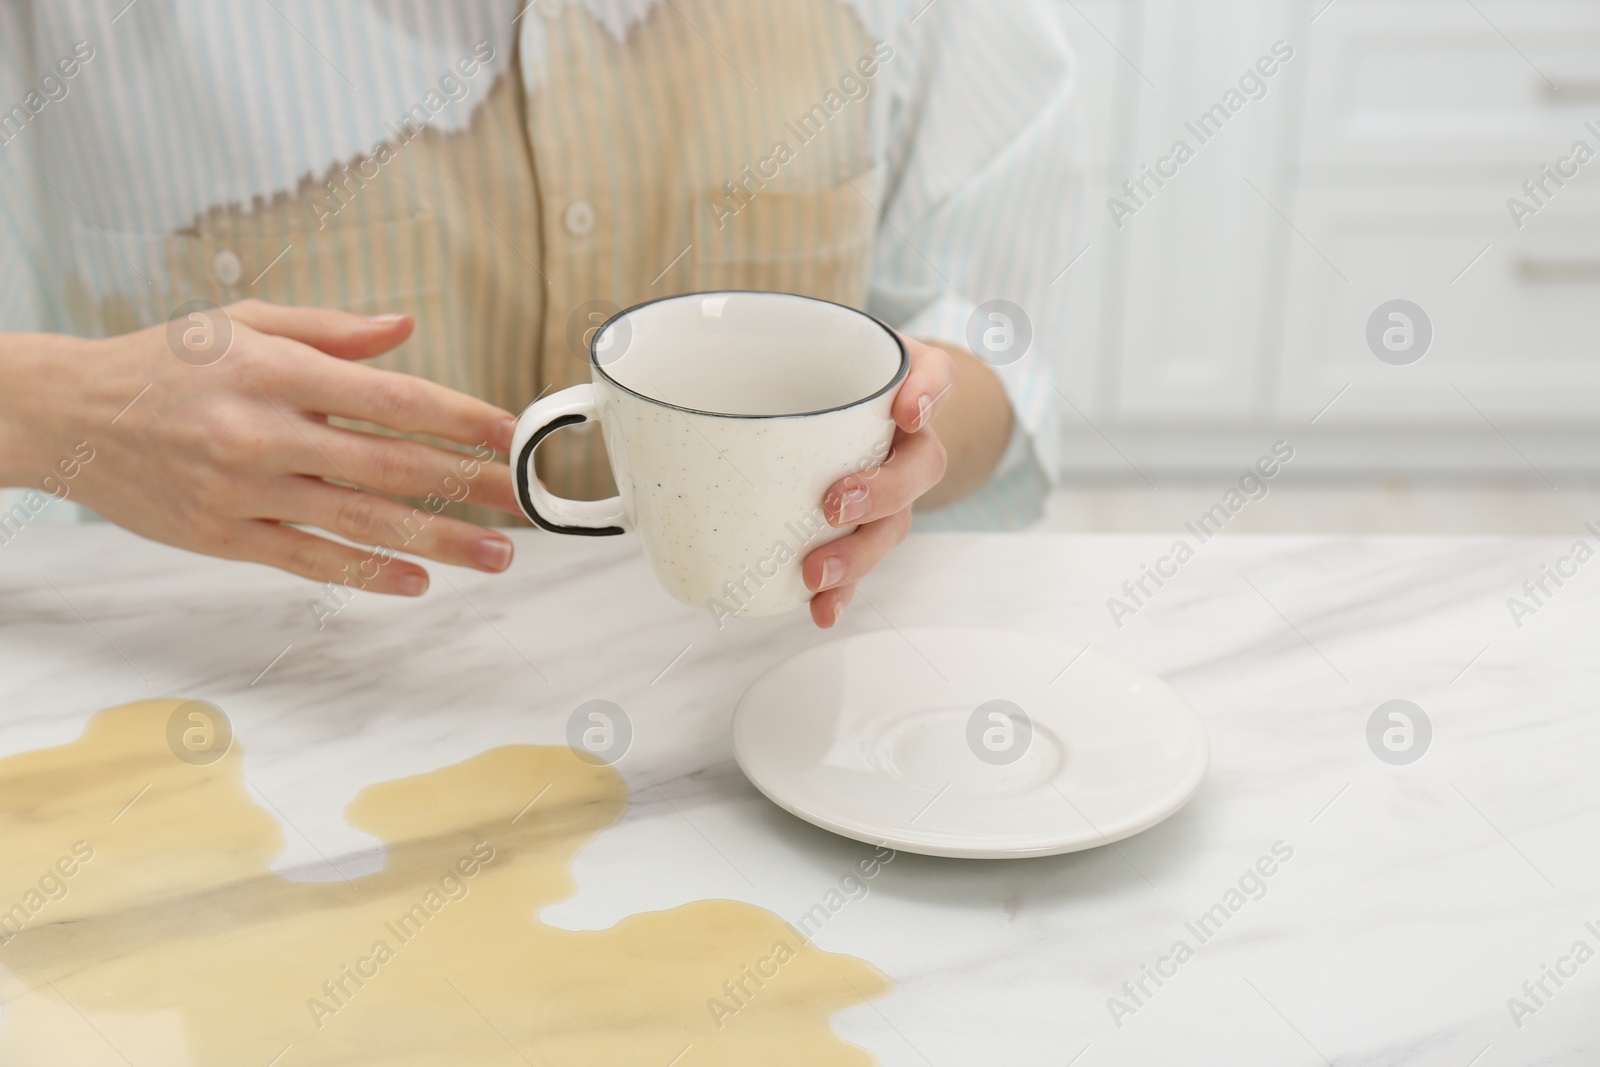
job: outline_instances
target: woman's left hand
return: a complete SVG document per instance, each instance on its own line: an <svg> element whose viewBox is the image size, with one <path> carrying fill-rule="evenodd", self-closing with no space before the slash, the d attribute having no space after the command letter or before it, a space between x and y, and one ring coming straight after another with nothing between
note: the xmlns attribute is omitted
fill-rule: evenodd
<svg viewBox="0 0 1600 1067"><path fill-rule="evenodd" d="M853 533L812 551L805 560L802 573L807 586L815 592L809 608L818 627L833 627L855 594L855 584L905 539L911 527L913 503L934 488L944 477L947 459L945 449L930 424L955 387L957 372L955 359L948 351L907 338L903 339L909 354L910 369L891 406L896 428L890 452L881 467L846 476L828 489L822 507L831 526L858 526Z"/></svg>

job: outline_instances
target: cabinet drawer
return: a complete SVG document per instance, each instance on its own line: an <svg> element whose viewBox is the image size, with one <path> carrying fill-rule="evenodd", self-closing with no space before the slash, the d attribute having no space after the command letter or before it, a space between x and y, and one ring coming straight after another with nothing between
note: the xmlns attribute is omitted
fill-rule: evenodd
<svg viewBox="0 0 1600 1067"><path fill-rule="evenodd" d="M1337 0L1312 26L1310 74L1301 158L1308 179L1349 175L1370 164L1479 165L1537 169L1582 136L1600 148L1600 140L1583 128L1585 120L1600 117L1600 5L1588 0L1473 1L1395 0ZM1461 174L1448 174L1445 179L1459 185Z"/></svg>
<svg viewBox="0 0 1600 1067"><path fill-rule="evenodd" d="M1294 215L1305 240L1296 237L1292 249L1278 409L1285 422L1313 416L1349 384L1350 388L1324 416L1331 423L1484 425L1482 412L1501 426L1594 426L1600 422L1600 194L1569 188L1519 232L1499 204L1505 192L1388 190L1302 191ZM1419 304L1432 324L1432 344L1419 362L1394 366L1377 358L1367 341L1368 321L1380 305L1399 298Z"/></svg>

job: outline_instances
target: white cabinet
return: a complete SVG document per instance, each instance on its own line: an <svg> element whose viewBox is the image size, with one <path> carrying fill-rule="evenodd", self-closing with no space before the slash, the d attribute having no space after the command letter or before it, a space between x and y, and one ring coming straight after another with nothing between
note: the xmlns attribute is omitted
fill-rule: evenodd
<svg viewBox="0 0 1600 1067"><path fill-rule="evenodd" d="M1052 280L1052 293L1067 304L1067 358L1057 384L1083 412L1102 408L1096 398L1116 386L1107 373L1115 371L1115 362L1109 358L1108 315L1118 296L1121 267L1115 260L1107 217L1102 208L1108 182L1118 159L1125 155L1132 131L1124 120L1134 72L1123 57L1129 49L1137 50L1138 19L1135 5L1117 0L1077 0L1064 7L1063 17L1074 45L1078 68L1078 106L1086 173L1074 248L1063 250L1058 274ZM1081 426L1080 416L1070 410L1065 413L1067 425Z"/></svg>
<svg viewBox="0 0 1600 1067"><path fill-rule="evenodd" d="M1288 40L1285 6L1259 3L1194 4L1189 0L1147 0L1139 6L1145 20L1137 84L1139 115L1132 153L1109 184L1121 225L1109 238L1125 246L1125 285L1120 324L1121 356L1116 362L1115 412L1119 420L1233 422L1261 415L1261 354L1267 320L1253 311L1281 264L1285 227L1270 205L1285 198L1275 152L1295 100L1296 65L1304 59Z"/></svg>
<svg viewBox="0 0 1600 1067"><path fill-rule="evenodd" d="M1313 25L1302 161L1307 176L1362 180L1381 164L1406 164L1409 177L1454 185L1467 177L1499 176L1507 167L1535 168L1580 135L1585 120L1600 117L1600 5L1590 0L1528 0L1512 3L1483 0L1339 0ZM1474 176L1460 173L1460 166L1479 168Z"/></svg>
<svg viewBox="0 0 1600 1067"><path fill-rule="evenodd" d="M1279 434L1306 442L1296 467L1334 471L1492 469L1529 475L1529 454L1545 469L1600 471L1600 146L1600 4L1586 0L1209 0L1100 0L1064 6L1082 61L1086 122L1109 132L1095 141L1087 222L1100 243L1068 277L1078 334L1067 390L1094 426L1068 415L1068 462L1085 472L1130 476L1130 458L1143 472L1232 469ZM1435 334L1426 357L1405 367L1382 362L1368 347L1368 320L1380 303L1408 299L1423 308ZM1193 125L1279 39L1295 54L1203 144ZM1196 154L1115 226L1104 202L1181 138ZM1539 209L1515 220L1506 204L1515 195ZM1596 154L1580 168L1573 149L1581 140ZM1541 183L1539 201L1530 201L1524 181ZM1566 171L1560 186L1542 167Z"/></svg>
<svg viewBox="0 0 1600 1067"><path fill-rule="evenodd" d="M1454 423L1469 426L1504 420L1511 424L1593 423L1600 412L1600 191L1571 189L1531 226L1517 233L1500 207L1504 190L1384 188L1355 190L1302 189L1297 202L1297 224L1310 243L1297 242L1292 251L1279 411L1312 417L1346 384L1352 388L1328 414L1329 428L1373 424L1418 428ZM1384 364L1369 347L1366 324L1376 308L1392 299L1408 299L1423 309L1431 325L1432 345L1419 362L1402 366ZM1343 282L1310 244L1337 265L1350 282Z"/></svg>

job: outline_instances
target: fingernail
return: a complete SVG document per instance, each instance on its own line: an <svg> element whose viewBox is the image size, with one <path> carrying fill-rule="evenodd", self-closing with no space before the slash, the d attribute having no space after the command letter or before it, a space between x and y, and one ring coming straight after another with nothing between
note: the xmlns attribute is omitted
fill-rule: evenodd
<svg viewBox="0 0 1600 1067"><path fill-rule="evenodd" d="M869 505L868 493L863 486L860 492L842 494L842 500L837 513L838 517L838 525L847 525L854 522L862 517L867 513Z"/></svg>
<svg viewBox="0 0 1600 1067"><path fill-rule="evenodd" d="M847 606L847 602L845 598L841 597L836 601L830 626L836 626L842 617Z"/></svg>
<svg viewBox="0 0 1600 1067"><path fill-rule="evenodd" d="M820 592L838 585L844 576L844 567L841 559L835 556L827 558L823 563L819 585L816 591Z"/></svg>
<svg viewBox="0 0 1600 1067"><path fill-rule="evenodd" d="M392 325L406 318L405 314L393 313L379 315L367 316L368 321L373 324L383 326L387 326Z"/></svg>
<svg viewBox="0 0 1600 1067"><path fill-rule="evenodd" d="M501 421L494 444L498 450L504 452L509 452L512 446L517 426L517 421L514 417Z"/></svg>
<svg viewBox="0 0 1600 1067"><path fill-rule="evenodd" d="M493 536L482 538L478 543L475 554L477 562L482 569L497 573L503 571L509 566L513 553L513 547L509 540L501 537Z"/></svg>
<svg viewBox="0 0 1600 1067"><path fill-rule="evenodd" d="M925 392L917 397L918 414L913 427L913 432L920 431L930 422L937 413L940 397L930 393Z"/></svg>
<svg viewBox="0 0 1600 1067"><path fill-rule="evenodd" d="M405 596L420 596L425 592L428 586L428 580L425 575L416 573L407 573L397 577L395 587L398 593Z"/></svg>

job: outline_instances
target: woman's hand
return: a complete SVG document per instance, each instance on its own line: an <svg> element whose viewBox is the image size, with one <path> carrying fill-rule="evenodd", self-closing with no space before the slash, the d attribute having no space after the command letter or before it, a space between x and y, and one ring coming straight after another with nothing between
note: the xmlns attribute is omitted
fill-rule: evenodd
<svg viewBox="0 0 1600 1067"><path fill-rule="evenodd" d="M857 525L859 529L808 554L801 575L814 594L809 607L818 627L833 627L853 597L856 583L904 540L910 530L913 504L923 497L941 506L967 495L988 480L1011 434L1011 409L998 379L990 368L966 351L944 348L904 338L910 359L909 373L895 397L892 413L896 426L891 451L880 467L840 479L824 494L823 509L833 527ZM952 463L933 423L940 414L938 431L958 446Z"/></svg>
<svg viewBox="0 0 1600 1067"><path fill-rule="evenodd" d="M231 346L216 362L178 358L165 325L98 342L39 335L10 335L3 360L8 382L0 413L19 445L5 473L49 466L84 441L94 454L71 481L72 496L109 520L154 540L214 556L264 563L316 581L342 583L377 592L419 596L429 583L424 568L392 556L395 551L492 572L504 571L512 559L512 542L502 534L435 513L449 501L472 501L516 513L509 468L493 461L493 451L508 449L515 422L507 411L419 378L370 368L354 362L387 353L410 337L414 322L405 316L364 317L335 310L284 307L249 300L223 309L232 326ZM329 425L328 416L351 418L406 433L428 434L475 448L474 456ZM291 523L316 527L373 549L357 548L297 529ZM428 498L418 509L378 494Z"/></svg>

